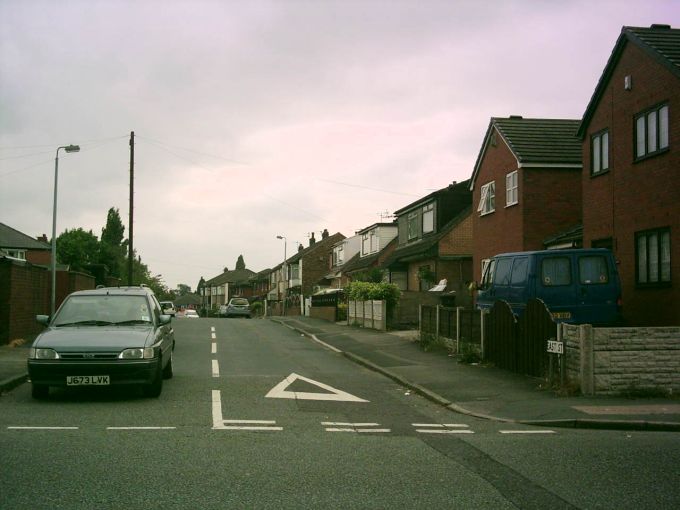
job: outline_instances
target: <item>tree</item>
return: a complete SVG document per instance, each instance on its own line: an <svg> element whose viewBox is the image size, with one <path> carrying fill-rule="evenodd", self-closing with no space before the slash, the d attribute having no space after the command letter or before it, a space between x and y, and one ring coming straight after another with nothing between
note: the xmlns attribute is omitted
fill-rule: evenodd
<svg viewBox="0 0 680 510"><path fill-rule="evenodd" d="M191 287L188 285L180 283L175 291L178 296L183 296L189 294L191 294Z"/></svg>
<svg viewBox="0 0 680 510"><path fill-rule="evenodd" d="M98 261L108 267L110 275L120 278L123 276L125 265L127 242L123 239L125 228L122 223L118 209L111 207L108 212L106 225L102 230Z"/></svg>
<svg viewBox="0 0 680 510"><path fill-rule="evenodd" d="M246 266L243 257L243 255L239 255L239 256L236 263L236 268L234 269L239 270L246 269Z"/></svg>
<svg viewBox="0 0 680 510"><path fill-rule="evenodd" d="M85 270L87 265L98 263L99 245L99 241L92 231L85 231L81 228L76 229L67 230L57 237L57 257L60 263L69 265L73 270L80 271Z"/></svg>

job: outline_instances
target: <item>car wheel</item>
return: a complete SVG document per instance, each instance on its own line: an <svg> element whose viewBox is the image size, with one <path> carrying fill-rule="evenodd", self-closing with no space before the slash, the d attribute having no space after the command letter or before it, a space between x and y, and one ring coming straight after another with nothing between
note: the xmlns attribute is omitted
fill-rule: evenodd
<svg viewBox="0 0 680 510"><path fill-rule="evenodd" d="M167 364L164 368L163 370L163 374L162 374L164 379L171 379L173 376L173 355L171 350L170 357L170 358Z"/></svg>
<svg viewBox="0 0 680 510"><path fill-rule="evenodd" d="M159 397L162 391L163 381L163 376L160 364L153 382L143 387L143 392L146 397L156 398Z"/></svg>
<svg viewBox="0 0 680 510"><path fill-rule="evenodd" d="M45 385L38 384L32 383L32 397L35 399L44 399L48 397L49 393L49 386Z"/></svg>

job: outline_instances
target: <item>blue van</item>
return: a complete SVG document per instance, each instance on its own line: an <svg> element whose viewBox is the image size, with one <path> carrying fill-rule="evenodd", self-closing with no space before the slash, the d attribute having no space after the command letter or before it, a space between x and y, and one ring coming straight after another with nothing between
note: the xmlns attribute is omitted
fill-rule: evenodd
<svg viewBox="0 0 680 510"><path fill-rule="evenodd" d="M491 308L496 300L506 300L516 315L520 315L530 299L538 298L544 301L556 321L581 324L612 325L621 324L621 286L616 264L612 252L606 249L567 249L505 253L494 256L485 268L476 301L477 309Z"/></svg>

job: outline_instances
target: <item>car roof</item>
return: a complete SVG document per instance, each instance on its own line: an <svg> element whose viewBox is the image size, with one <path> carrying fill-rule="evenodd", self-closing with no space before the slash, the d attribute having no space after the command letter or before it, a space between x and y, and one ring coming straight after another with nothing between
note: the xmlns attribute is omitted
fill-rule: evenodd
<svg viewBox="0 0 680 510"><path fill-rule="evenodd" d="M73 292L71 295L76 296L85 296L108 295L127 295L150 296L154 295L152 290L147 287L129 286L127 287L102 287L94 289Z"/></svg>

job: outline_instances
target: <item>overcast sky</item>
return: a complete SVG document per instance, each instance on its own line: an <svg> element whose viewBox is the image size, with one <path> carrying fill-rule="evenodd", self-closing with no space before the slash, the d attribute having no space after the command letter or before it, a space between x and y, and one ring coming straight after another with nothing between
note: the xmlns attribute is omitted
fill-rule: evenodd
<svg viewBox="0 0 680 510"><path fill-rule="evenodd" d="M200 277L213 278L243 255L248 268L257 271L274 266L283 260L284 244L276 236L286 236L288 256L314 232L317 239L324 228L348 236L438 188L470 178L490 117L514 115L549 118L581 118L622 27L664 23L680 28L680 7L677 1L599 1L315 0L243 1L0 0L0 221L31 236L51 233L55 149L62 144L80 144L81 153L59 155L57 233L82 226L100 236L109 207L119 208L128 235L129 132L136 132L134 244L143 261L172 288L183 282L194 289Z"/></svg>

